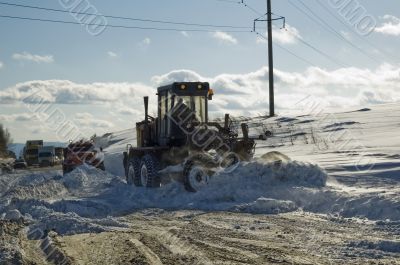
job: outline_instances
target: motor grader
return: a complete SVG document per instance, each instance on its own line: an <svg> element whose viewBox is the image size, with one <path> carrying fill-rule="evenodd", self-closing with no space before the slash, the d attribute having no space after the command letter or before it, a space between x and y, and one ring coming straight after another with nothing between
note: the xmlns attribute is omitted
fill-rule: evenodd
<svg viewBox="0 0 400 265"><path fill-rule="evenodd" d="M136 123L137 146L128 145L126 150L123 154L123 162L128 185L142 186L150 188L160 187L163 183L163 173L165 168L182 165L177 180L183 183L187 191L194 192L208 184L209 177L219 169L231 169L240 161L246 161L252 158L255 150L255 139L250 138L247 123L240 124L241 133L238 129L239 125L235 126L229 115L225 114L223 125L217 122L210 122L208 115L208 103L212 98L214 93L207 82L175 82L175 83L157 88L158 104L157 117L150 116L148 112L148 97L144 97L144 104L145 116L143 121Z"/></svg>

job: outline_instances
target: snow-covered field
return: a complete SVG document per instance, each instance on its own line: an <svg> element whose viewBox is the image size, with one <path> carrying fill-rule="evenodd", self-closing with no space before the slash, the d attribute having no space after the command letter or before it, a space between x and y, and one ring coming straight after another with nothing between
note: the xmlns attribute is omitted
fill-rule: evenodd
<svg viewBox="0 0 400 265"><path fill-rule="evenodd" d="M286 264L325 264L362 263L377 260L384 264L397 264L400 259L400 136L398 132L400 125L400 106L395 103L327 114L313 112L308 115L280 117L269 119L260 117L249 120L252 135L258 135L267 129L275 133L271 139L258 142L255 161L241 163L232 173L220 172L211 178L208 187L196 193L187 193L181 184L173 182L155 190L127 186L123 175L122 154L128 144L135 144L134 130L111 133L97 139L97 144L105 148L107 173L83 166L63 178L60 171L20 171L10 174L2 174L0 178L0 213L3 220L2 227L11 227L23 234L16 242L5 236L13 233L13 229L4 229L0 246L0 259L25 261L46 259L52 261L51 255L33 255L34 239L44 238L63 255L54 260L67 259L74 263L84 264L91 260L90 255L83 258L78 249L72 246L91 240L102 250L106 241L118 237L131 242L132 253L144 259L132 264L181 264L195 260L200 264L240 264L273 264L279 262ZM262 156L273 150L287 155L290 159L278 167ZM192 249L179 253L179 244L184 238ZM123 254L117 251L116 258L109 263L121 263ZM154 249L150 242L155 236L161 245ZM177 254L181 259L175 263L168 263L169 259L176 260ZM218 240L225 241L226 247L220 246ZM204 236L205 232L214 233L213 237ZM81 249L90 248L90 244L84 244ZM126 240L127 233L135 234ZM169 249L168 258L163 251ZM17 221L17 228L11 225Z"/></svg>

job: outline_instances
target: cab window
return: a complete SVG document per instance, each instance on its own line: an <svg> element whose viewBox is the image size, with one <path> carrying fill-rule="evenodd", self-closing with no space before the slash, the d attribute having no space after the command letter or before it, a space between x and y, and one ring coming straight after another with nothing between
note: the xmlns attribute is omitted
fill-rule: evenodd
<svg viewBox="0 0 400 265"><path fill-rule="evenodd" d="M194 102L196 118L201 122L205 122L206 120L206 112L205 107L206 109L206 104L205 97L201 97L197 96L198 97L194 97Z"/></svg>

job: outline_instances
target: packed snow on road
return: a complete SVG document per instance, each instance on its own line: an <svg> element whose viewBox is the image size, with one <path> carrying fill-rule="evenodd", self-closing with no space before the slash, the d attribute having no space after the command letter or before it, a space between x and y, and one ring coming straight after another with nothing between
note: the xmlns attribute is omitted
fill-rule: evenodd
<svg viewBox="0 0 400 265"><path fill-rule="evenodd" d="M136 143L134 130L110 133L96 139L96 144L104 148L106 172L87 166L82 166L64 176L57 170L47 170L2 172L0 179L0 209L1 221L0 262L20 264L36 263L97 264L101 261L109 263L156 264L295 264L364 264L368 262L379 262L383 264L400 264L400 136L398 132L400 124L400 107L394 103L338 113L295 116L291 115L269 118L261 117L248 120L252 134L257 135L268 129L274 135L265 141L257 141L256 156L251 162L241 162L232 170L221 169L211 177L207 186L195 193L186 192L182 184L172 180L157 189L130 186L126 184L122 153L128 144ZM180 170L179 166L163 169L163 174L168 175Z"/></svg>

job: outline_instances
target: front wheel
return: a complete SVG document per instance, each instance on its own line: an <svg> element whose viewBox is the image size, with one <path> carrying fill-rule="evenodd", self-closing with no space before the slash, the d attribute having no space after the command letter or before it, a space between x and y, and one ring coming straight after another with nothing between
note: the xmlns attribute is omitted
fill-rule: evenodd
<svg viewBox="0 0 400 265"><path fill-rule="evenodd" d="M190 192L196 192L207 186L209 182L209 176L204 168L199 165L197 165L191 160L189 160L185 163L183 173L184 185L185 189Z"/></svg>
<svg viewBox="0 0 400 265"><path fill-rule="evenodd" d="M152 188L156 188L161 186L161 178L159 174L159 163L157 158L153 155L145 155L142 159L140 166L140 180L142 185L146 187Z"/></svg>

